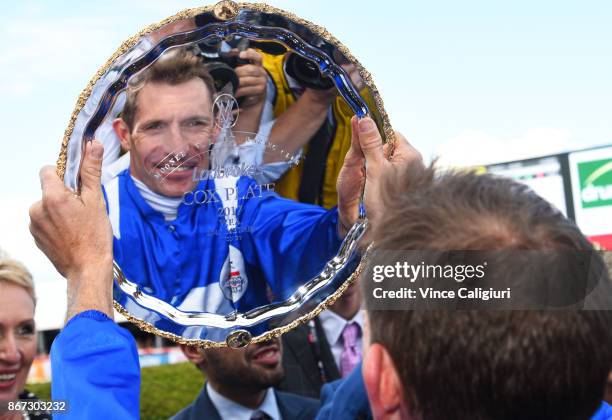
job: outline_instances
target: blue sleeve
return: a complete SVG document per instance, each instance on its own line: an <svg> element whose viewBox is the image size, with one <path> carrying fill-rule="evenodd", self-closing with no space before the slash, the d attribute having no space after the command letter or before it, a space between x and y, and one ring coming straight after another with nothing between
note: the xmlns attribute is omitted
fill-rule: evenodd
<svg viewBox="0 0 612 420"><path fill-rule="evenodd" d="M605 402L602 402L602 404L598 410L592 418L591 416L591 420L612 420L612 406Z"/></svg>
<svg viewBox="0 0 612 420"><path fill-rule="evenodd" d="M116 324L103 313L93 310L80 313L72 318L53 342L51 353L52 384L51 392L53 400L67 400L67 411L63 414L57 413L52 417L60 419L139 419L139 409L140 372L138 355L135 342L131 334Z"/></svg>
<svg viewBox="0 0 612 420"><path fill-rule="evenodd" d="M263 278L267 279L277 298L286 299L297 287L322 271L326 263L338 253L342 240L338 235L338 212L336 208L326 210L318 206L306 204L286 199L274 195L260 200L252 200L251 207L247 209L245 220L251 230L250 241L243 241L242 246L246 256L255 256L251 262L253 270L262 270Z"/></svg>
<svg viewBox="0 0 612 420"><path fill-rule="evenodd" d="M321 408L315 420L352 420L357 418L372 419L372 416L362 375L361 362L352 372L348 377L324 385L321 391Z"/></svg>

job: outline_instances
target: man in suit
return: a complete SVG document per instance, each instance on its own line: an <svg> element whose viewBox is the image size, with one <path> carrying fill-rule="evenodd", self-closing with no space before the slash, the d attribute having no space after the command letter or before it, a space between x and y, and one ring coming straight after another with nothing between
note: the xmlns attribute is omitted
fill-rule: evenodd
<svg viewBox="0 0 612 420"><path fill-rule="evenodd" d="M202 349L197 347L183 345L182 349L187 358L199 368L207 378L207 382L193 403L178 413L174 418L180 420L200 419L265 420L314 419L319 407L318 401L312 399L277 391L273 388L283 379L284 373L282 362L282 342L277 338L266 342L250 345L241 349L221 348Z"/></svg>
<svg viewBox="0 0 612 420"><path fill-rule="evenodd" d="M323 312L308 323L299 327L283 336L283 365L287 373L279 388L285 391L313 398L319 398L321 389L324 384L347 376L361 360L362 337L364 316L361 310L361 292L358 283L354 283L346 291L329 309Z"/></svg>

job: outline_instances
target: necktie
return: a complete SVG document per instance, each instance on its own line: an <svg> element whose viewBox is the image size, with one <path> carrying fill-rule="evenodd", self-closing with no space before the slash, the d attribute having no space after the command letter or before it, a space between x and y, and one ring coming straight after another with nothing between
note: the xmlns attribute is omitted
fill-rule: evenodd
<svg viewBox="0 0 612 420"><path fill-rule="evenodd" d="M256 410L251 416L251 420L272 420L272 419L269 415L264 412L260 410Z"/></svg>
<svg viewBox="0 0 612 420"><path fill-rule="evenodd" d="M340 359L341 376L346 377L361 360L361 350L358 345L358 338L361 332L358 324L354 322L350 323L347 323L342 333L343 341L343 350Z"/></svg>

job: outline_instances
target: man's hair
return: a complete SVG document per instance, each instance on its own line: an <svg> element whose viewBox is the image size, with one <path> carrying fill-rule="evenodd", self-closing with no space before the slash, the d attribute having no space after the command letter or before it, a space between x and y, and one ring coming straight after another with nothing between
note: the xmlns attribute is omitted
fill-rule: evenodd
<svg viewBox="0 0 612 420"><path fill-rule="evenodd" d="M610 332L612 325L607 311L552 310L449 310L387 311L369 310L371 341L383 345L389 353L403 386L404 399L415 415L427 420L466 419L588 419L601 403L612 358ZM592 251L592 246L573 223L527 187L512 180L466 172L437 172L434 168L413 164L386 179L382 200L386 212L374 224L373 238L376 249L395 250L545 250ZM496 271L516 270L511 259L503 260Z"/></svg>
<svg viewBox="0 0 612 420"><path fill-rule="evenodd" d="M31 275L24 265L13 259L6 258L4 259L0 259L0 283L6 283L15 285L24 288L31 297L35 304L36 300L34 288L34 283Z"/></svg>
<svg viewBox="0 0 612 420"><path fill-rule="evenodd" d="M128 84L126 103L121 113L121 117L132 132L137 109L137 103L139 91L148 83L163 83L173 85L178 85L189 81L195 78L200 78L206 86L212 99L215 92L214 83L212 77L203 65L201 59L192 53L182 48L176 50L172 50L159 58L154 64L146 69L141 73L133 77Z"/></svg>

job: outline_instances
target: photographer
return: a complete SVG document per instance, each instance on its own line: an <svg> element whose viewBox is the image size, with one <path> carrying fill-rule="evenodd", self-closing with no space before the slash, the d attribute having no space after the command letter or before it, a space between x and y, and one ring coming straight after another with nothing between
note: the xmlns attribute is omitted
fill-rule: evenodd
<svg viewBox="0 0 612 420"><path fill-rule="evenodd" d="M276 185L276 189L282 196L303 202L318 204L325 208L330 208L336 205L336 180L351 142L351 128L350 121L354 112L339 94L337 89L330 78L322 77L316 64L293 53L287 53L282 55L265 54L263 64L274 83L273 101L275 122L271 130L268 142L277 145L279 150L292 155L304 154L303 163L285 172ZM339 57L339 62L370 107L373 107L371 93L366 89L355 65L347 62ZM270 152L265 156L264 163L274 162L282 159L281 153Z"/></svg>
<svg viewBox="0 0 612 420"><path fill-rule="evenodd" d="M270 116L262 120L264 108L266 102L268 78L267 74L262 64L262 56L259 52L252 48L248 48L244 50L233 49L229 52L230 57L236 57L234 71L237 78L237 88L232 95L238 100L240 117L236 122L235 131L254 133L258 132L261 124L270 121Z"/></svg>

